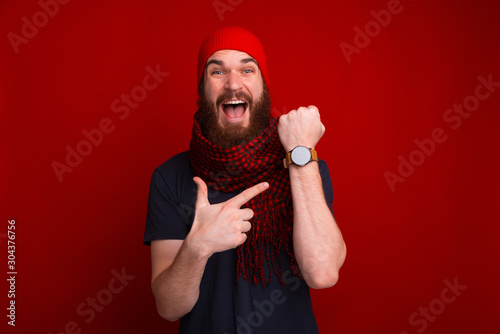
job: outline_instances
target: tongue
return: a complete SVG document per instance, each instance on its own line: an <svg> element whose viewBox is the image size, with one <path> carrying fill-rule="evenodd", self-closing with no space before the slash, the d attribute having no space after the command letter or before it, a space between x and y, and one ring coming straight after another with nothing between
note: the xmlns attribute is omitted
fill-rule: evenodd
<svg viewBox="0 0 500 334"><path fill-rule="evenodd" d="M236 105L225 105L224 108L224 112L228 118L238 118L242 116L245 110L244 106L243 104L240 104Z"/></svg>

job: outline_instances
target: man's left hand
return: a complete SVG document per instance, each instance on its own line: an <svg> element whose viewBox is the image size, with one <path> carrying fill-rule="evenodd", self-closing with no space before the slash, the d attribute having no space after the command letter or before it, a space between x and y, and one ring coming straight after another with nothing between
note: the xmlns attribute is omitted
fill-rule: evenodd
<svg viewBox="0 0 500 334"><path fill-rule="evenodd" d="M325 132L325 128L320 119L319 109L312 105L308 107L301 107L296 110L292 110L288 114L282 115L279 119L278 130L280 140L286 152L290 151L294 148L299 145L314 149L316 145Z"/></svg>

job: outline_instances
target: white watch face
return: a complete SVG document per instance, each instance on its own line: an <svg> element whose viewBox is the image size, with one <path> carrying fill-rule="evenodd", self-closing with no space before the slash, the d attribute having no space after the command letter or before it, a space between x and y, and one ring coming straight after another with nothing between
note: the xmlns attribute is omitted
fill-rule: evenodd
<svg viewBox="0 0 500 334"><path fill-rule="evenodd" d="M291 155L291 159L292 163L297 164L295 165L303 166L310 162L311 158L311 153L309 149L303 146L298 146L292 150Z"/></svg>

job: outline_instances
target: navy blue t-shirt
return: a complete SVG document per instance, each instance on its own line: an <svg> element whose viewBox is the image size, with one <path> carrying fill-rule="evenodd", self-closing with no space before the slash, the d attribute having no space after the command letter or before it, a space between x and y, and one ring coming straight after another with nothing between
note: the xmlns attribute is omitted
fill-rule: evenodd
<svg viewBox="0 0 500 334"><path fill-rule="evenodd" d="M280 259L283 265L283 279L287 286L281 286L274 272L272 282L265 288L259 282L256 286L242 278L235 282L236 250L233 249L213 254L208 261L201 281L199 298L192 310L181 319L179 333L200 334L267 334L271 333L302 334L319 333L311 304L309 288L304 280L292 276L289 266L289 256L283 251ZM194 218L194 210L197 193L197 187L193 180L194 174L189 162L189 150L170 158L153 172L150 186L145 233L143 243L149 246L152 240L165 239L174 239L183 240L189 232ZM320 159L319 165L327 205L332 209L333 194L331 181L326 163ZM209 188L208 197L211 204L221 203L233 197L239 193L225 193ZM263 266L267 278L269 274L267 266Z"/></svg>

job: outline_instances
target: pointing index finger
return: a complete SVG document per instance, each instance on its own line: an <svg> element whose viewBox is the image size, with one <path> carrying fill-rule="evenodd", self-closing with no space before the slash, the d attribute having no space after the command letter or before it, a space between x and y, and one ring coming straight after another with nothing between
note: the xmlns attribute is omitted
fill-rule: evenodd
<svg viewBox="0 0 500 334"><path fill-rule="evenodd" d="M269 188L269 184L267 182L263 182L246 189L241 193L230 199L228 202L237 206L238 207L240 207L246 203L259 194L263 192Z"/></svg>

